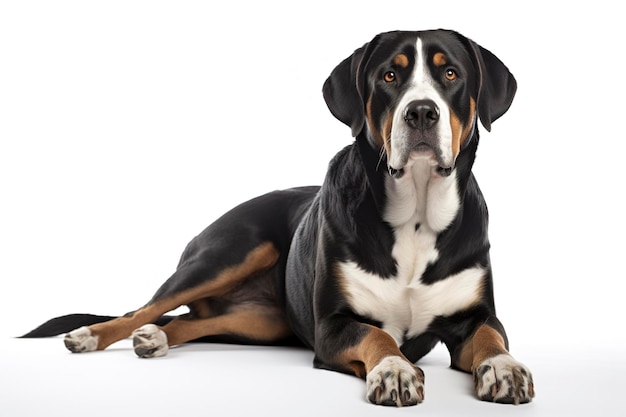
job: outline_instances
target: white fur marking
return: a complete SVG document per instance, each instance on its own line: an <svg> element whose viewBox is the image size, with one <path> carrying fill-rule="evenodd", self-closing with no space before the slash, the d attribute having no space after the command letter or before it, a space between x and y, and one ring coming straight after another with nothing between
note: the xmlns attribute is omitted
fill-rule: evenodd
<svg viewBox="0 0 626 417"><path fill-rule="evenodd" d="M385 279L365 271L352 262L338 264L344 277L350 304L357 313L368 316L383 323L383 329L391 335L399 345L403 342L404 336L413 337L423 333L435 317L451 315L474 304L479 298L485 271L481 267L468 268L443 280L427 285L420 282L418 276L404 275Z"/></svg>
<svg viewBox="0 0 626 417"><path fill-rule="evenodd" d="M436 234L446 229L454 219L460 206L455 169L448 177L442 177L434 173L433 169L429 161L423 160L414 160L409 163L410 170L398 179L387 177L385 186L389 202L384 213L385 220L396 229L409 224L413 227L417 223L428 228Z"/></svg>
<svg viewBox="0 0 626 417"><path fill-rule="evenodd" d="M404 150L410 145L412 130L404 121L403 110L411 101L427 99L431 100L438 106L440 113L438 118L441 122L437 124L440 151L443 163L452 167L454 157L452 151L452 129L450 124L442 122L450 119L450 112L447 103L434 87L435 83L428 71L426 60L421 39L418 38L416 44L416 58L414 70L410 80L411 86L395 108L399 109L394 113L391 135L391 155L388 164L397 169L403 168L405 163L402 159L405 154Z"/></svg>
<svg viewBox="0 0 626 417"><path fill-rule="evenodd" d="M367 392L366 397L370 402L377 403L387 403L391 402L399 406L416 404L423 401L423 383L415 367L399 356L391 356L385 358L368 373L366 377Z"/></svg>
<svg viewBox="0 0 626 417"><path fill-rule="evenodd" d="M84 326L70 332L65 335L64 342L67 349L74 353L90 352L97 350L99 336L92 336L91 331L88 327Z"/></svg>
<svg viewBox="0 0 626 417"><path fill-rule="evenodd" d="M511 402L515 404L530 402L534 394L534 389L532 376L528 368L507 354L501 354L485 360L474 371L476 376L475 387L476 393L480 399L498 402Z"/></svg>
<svg viewBox="0 0 626 417"><path fill-rule="evenodd" d="M154 324L147 324L132 332L135 353L141 358L151 358L165 356L168 352L169 349L167 336L164 331Z"/></svg>
<svg viewBox="0 0 626 417"><path fill-rule="evenodd" d="M339 265L345 280L350 303L357 313L369 316L382 322L385 330L400 344L405 335L411 337L423 333L435 317L450 315L475 303L479 298L485 271L479 267L470 268L429 285L422 283L421 278L428 266L438 260L439 254L436 245L437 235L447 228L454 219L460 206L457 187L456 171L446 178L433 174L431 165L425 159L412 162L410 171L398 179L387 177L386 190L388 201L383 218L393 227L395 242L392 253L397 269L396 276L385 279L362 270L355 262L346 262Z"/></svg>

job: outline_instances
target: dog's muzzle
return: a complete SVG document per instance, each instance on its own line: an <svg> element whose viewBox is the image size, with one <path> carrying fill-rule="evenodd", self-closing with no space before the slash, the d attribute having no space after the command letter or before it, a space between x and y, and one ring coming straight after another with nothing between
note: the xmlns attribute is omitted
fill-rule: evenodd
<svg viewBox="0 0 626 417"><path fill-rule="evenodd" d="M421 99L412 101L407 104L402 114L405 125L405 131L408 138L404 144L402 151L402 167L394 167L388 164L388 172L394 178L400 178L404 175L404 170L403 166L407 163L412 153L417 154L428 152L432 153L438 164L437 173L442 176L446 177L451 174L453 168L444 162L439 150L440 145L439 142L438 124L440 119L440 109L434 101L429 99Z"/></svg>

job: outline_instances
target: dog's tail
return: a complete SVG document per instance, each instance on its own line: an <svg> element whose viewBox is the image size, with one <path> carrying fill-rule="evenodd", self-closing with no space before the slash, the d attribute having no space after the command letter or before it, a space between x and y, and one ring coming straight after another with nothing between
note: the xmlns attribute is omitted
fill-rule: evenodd
<svg viewBox="0 0 626 417"><path fill-rule="evenodd" d="M108 321L110 321L118 317L110 316L104 316L89 314L71 314L68 315L57 317L47 321L36 328L20 337L21 338L40 338L56 336L58 335L67 333L78 328ZM162 326L170 322L175 316L163 316L154 323L155 325Z"/></svg>

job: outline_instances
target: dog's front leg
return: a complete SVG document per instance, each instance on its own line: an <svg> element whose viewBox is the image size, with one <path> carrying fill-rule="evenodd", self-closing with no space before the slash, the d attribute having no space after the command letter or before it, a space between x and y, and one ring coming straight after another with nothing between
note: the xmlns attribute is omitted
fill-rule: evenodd
<svg viewBox="0 0 626 417"><path fill-rule="evenodd" d="M406 406L418 404L424 400L424 375L421 369L413 365L400 351L395 341L389 334L377 327L361 323L347 317L340 319L335 315L330 324L330 320L323 321L319 327L316 345L316 362L317 366L354 374L366 380L367 391L366 398L374 404L396 406Z"/></svg>
<svg viewBox="0 0 626 417"><path fill-rule="evenodd" d="M482 324L476 330L462 345L453 359L454 365L460 369L473 374L475 391L480 400L517 404L530 402L534 396L534 386L532 376L527 367L513 358L508 351L505 340L502 334L503 329L499 330L487 324ZM492 317L494 323L501 328L501 326L495 317Z"/></svg>

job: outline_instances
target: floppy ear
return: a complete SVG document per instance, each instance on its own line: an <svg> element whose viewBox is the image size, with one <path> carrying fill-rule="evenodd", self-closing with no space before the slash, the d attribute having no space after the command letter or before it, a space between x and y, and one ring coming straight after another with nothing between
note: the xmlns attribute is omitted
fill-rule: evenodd
<svg viewBox="0 0 626 417"><path fill-rule="evenodd" d="M478 101L477 106L480 119L487 131L491 131L491 123L496 120L508 110L513 100L517 88L517 84L515 79L506 66L494 55L489 51L469 39L471 51L476 66L480 74Z"/></svg>
<svg viewBox="0 0 626 417"><path fill-rule="evenodd" d="M373 41L356 50L352 55L341 62L332 72L323 85L323 95L327 105L332 114L339 120L350 127L352 132L352 136L355 137L362 131L365 119L364 101L361 95L363 87L362 70L367 60L369 47L376 42Z"/></svg>

